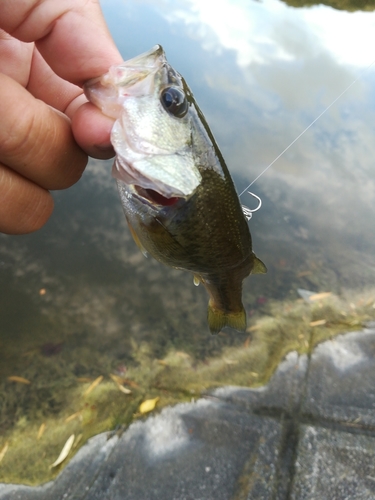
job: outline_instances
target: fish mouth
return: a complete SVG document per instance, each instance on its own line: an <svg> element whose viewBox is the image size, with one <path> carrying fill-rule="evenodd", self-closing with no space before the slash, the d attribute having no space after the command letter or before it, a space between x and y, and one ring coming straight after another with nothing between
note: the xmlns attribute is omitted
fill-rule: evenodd
<svg viewBox="0 0 375 500"><path fill-rule="evenodd" d="M112 118L117 119L121 112L122 102L126 97L145 95L150 92L153 86L153 77L167 62L163 48L159 45L155 45L151 50L122 63L122 64L110 67L107 73L99 77L91 79L84 84L84 92L89 101L101 109L103 113Z"/></svg>
<svg viewBox="0 0 375 500"><path fill-rule="evenodd" d="M166 184L157 179L143 175L131 163L123 162L117 157L112 168L112 175L116 180L127 187L130 193L134 196L141 202L149 206L168 207L174 205L181 199L186 201L188 196L174 186ZM118 167L121 161L121 168Z"/></svg>
<svg viewBox="0 0 375 500"><path fill-rule="evenodd" d="M174 206L178 201L182 199L182 198L174 196L169 198L166 197L157 191L150 188L144 188L138 185L133 184L131 187L133 192L137 197L140 201L145 202L149 205L155 206L156 205L163 207L167 207Z"/></svg>

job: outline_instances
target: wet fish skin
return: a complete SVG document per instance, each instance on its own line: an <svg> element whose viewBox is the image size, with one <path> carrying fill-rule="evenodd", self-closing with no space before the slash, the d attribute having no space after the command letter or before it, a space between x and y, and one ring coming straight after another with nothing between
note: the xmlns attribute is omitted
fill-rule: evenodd
<svg viewBox="0 0 375 500"><path fill-rule="evenodd" d="M125 127L132 127L132 118L127 123L124 117L130 114L116 103L116 84L102 90L98 81L86 83L85 91L89 99L106 111L105 98L100 97L101 91L111 94L112 109L118 106L116 127L111 136L117 155L114 171L125 215L134 238L143 253L148 253L164 264L191 272L196 282L201 282L209 293L208 318L209 327L212 333L218 333L225 325L243 332L246 328L246 315L242 302L242 281L251 273L266 273L266 266L254 255L250 232L228 169L205 119L184 79L168 64L162 48L157 46L149 52L136 58L137 65L146 74L148 66L155 69L151 60L156 61L156 70L152 81L146 84L138 97L133 96L122 99L146 99L140 105L139 115L148 115L142 107L149 96L153 95L150 122L159 124L156 136L161 126L171 135L175 129L180 138L177 142L174 136L169 142L174 144L168 153L168 139L162 138L163 144L161 150L152 156L150 149L156 151L160 144L148 144L151 133L143 143L147 152L141 164L142 173L137 170L139 143L134 146L138 154L128 153L129 146L116 145L116 134L135 135ZM182 104L177 117L168 112L161 101L162 89L177 88L176 95L182 92L187 102ZM172 167L159 175L160 164L165 160ZM142 75L143 80L137 80L136 85L140 86L147 77ZM121 90L133 91L125 83ZM121 171L123 164L127 170L124 175ZM174 183L174 172L179 179Z"/></svg>

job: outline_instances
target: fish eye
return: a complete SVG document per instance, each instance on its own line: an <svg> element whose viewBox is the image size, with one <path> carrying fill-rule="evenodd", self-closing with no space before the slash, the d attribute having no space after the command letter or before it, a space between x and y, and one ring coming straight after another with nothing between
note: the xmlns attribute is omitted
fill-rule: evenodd
<svg viewBox="0 0 375 500"><path fill-rule="evenodd" d="M177 87L171 87L164 88L161 94L161 102L165 110L169 113L176 117L181 118L187 113L188 109L188 102L185 94L182 90Z"/></svg>

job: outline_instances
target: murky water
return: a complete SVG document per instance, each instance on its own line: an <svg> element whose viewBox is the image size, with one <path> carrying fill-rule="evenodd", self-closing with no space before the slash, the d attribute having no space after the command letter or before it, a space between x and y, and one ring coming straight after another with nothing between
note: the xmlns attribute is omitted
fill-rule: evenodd
<svg viewBox="0 0 375 500"><path fill-rule="evenodd" d="M320 339L358 325L362 318L374 315L375 248L374 215L375 203L375 67L365 70L375 59L375 12L340 12L324 6L295 9L278 0L259 2L221 0L213 13L210 3L196 0L172 1L103 0L102 6L115 40L126 59L162 43L171 64L186 78L220 146L240 192L358 76L356 84L251 187L263 200L263 207L249 222L255 251L269 269L268 275L250 277L244 285L244 303L249 315L249 331L244 335L229 332L212 338L206 326L207 297L202 287L194 288L191 276L165 267L141 255L130 237L110 170L111 162L92 161L81 181L71 189L54 194L57 209L48 224L38 233L25 236L0 236L0 451L8 446L0 467L0 481L41 482L57 473L49 469L69 435L82 436L81 444L92 434L132 421L142 400L158 396L162 405L192 398L213 386L231 383L246 385L263 384L285 352L291 349L307 350ZM311 306L300 302L297 288L333 293L331 299ZM125 396L108 377L110 373L121 376L132 393ZM105 380L89 394L84 395L91 381L102 374ZM19 375L32 383L25 384L7 378ZM251 205L252 199L245 193L241 202ZM324 321L316 330L310 326L313 321ZM42 423L46 429L38 440Z"/></svg>

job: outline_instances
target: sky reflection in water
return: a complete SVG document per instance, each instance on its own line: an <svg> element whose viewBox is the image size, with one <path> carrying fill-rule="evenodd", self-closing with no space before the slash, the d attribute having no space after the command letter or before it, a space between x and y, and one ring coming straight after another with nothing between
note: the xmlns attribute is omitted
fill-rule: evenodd
<svg viewBox="0 0 375 500"><path fill-rule="evenodd" d="M145 50L157 42L162 44L172 65L187 79L216 137L240 191L277 157L357 76L359 81L251 188L265 199L264 207L251 224L256 250L271 268L280 259L295 257L299 263L302 255L315 254L340 274L343 286L370 283L374 276L372 257L375 244L372 217L374 207L375 177L373 173L375 152L375 66L363 72L375 60L375 13L337 11L324 6L298 9L292 8L277 0L258 2L220 0L213 11L209 3L196 0L155 2L151 1L128 2L111 0L102 4L116 41L126 58ZM286 255L278 255L278 239L284 241ZM251 204L251 199L244 194L242 202Z"/></svg>

